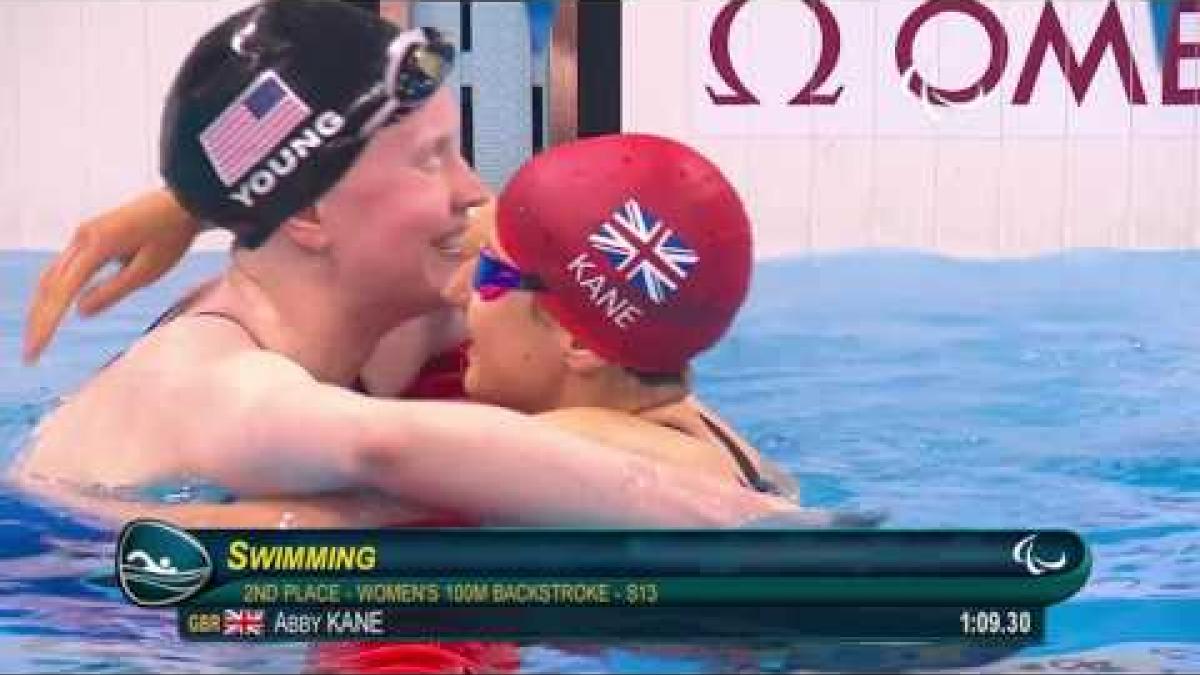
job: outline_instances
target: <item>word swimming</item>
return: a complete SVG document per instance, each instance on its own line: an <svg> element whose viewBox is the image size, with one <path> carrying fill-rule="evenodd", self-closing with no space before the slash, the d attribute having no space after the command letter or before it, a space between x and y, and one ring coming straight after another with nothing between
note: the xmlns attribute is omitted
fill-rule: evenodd
<svg viewBox="0 0 1200 675"><path fill-rule="evenodd" d="M227 566L230 570L273 571L367 571L375 569L377 562L377 554L375 546L254 546L241 539L232 541L228 549Z"/></svg>

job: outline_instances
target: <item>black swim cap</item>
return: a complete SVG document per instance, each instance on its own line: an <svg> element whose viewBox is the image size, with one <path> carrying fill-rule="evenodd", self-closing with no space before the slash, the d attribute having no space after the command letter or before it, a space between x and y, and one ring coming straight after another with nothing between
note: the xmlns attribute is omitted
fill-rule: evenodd
<svg viewBox="0 0 1200 675"><path fill-rule="evenodd" d="M454 50L434 29L401 32L389 22L369 12L335 0L268 0L231 16L200 39L182 64L167 98L161 129L161 170L166 183L186 209L198 218L235 231L241 244L253 247L262 243L287 218L308 207L335 184L352 165L374 131L420 105L436 91L453 62Z"/></svg>

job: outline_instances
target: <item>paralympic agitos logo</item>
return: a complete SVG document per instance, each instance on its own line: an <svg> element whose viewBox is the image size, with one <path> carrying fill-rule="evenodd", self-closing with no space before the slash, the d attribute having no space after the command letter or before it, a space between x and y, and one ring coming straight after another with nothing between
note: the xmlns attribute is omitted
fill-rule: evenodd
<svg viewBox="0 0 1200 675"><path fill-rule="evenodd" d="M1012 42L1005 25L994 10L979 0L928 0L906 17L897 34L894 46L895 65L905 87L926 106L959 106L969 104L993 95L1011 65L1019 58L1012 53ZM1045 1L1009 103L1029 106L1042 73L1056 64L1071 88L1077 105L1083 104L1108 54L1112 54L1117 68L1127 101L1132 105L1149 105L1145 84L1117 0L1110 0L1081 60L1063 22L1063 14L1052 0ZM914 54L918 37L938 16L963 15L983 28L991 55L974 82L960 88L949 88L930 81L916 66ZM797 91L786 103L791 106L835 106L847 86L838 82L836 72L843 49L867 48L871 45L845 45L837 14L824 0L802 0L816 18L822 49L812 74L797 73ZM750 0L730 0L714 18L709 37L710 56L723 87L706 86L709 99L716 106L759 106L763 102L745 83L739 70L757 67L754 63L733 64L729 39L738 19ZM1200 22L1200 0L1179 0L1176 4L1166 39L1162 69L1162 106L1200 106L1200 89L1186 87L1180 73L1186 60L1200 59L1200 42L1185 42L1181 28L1187 15Z"/></svg>

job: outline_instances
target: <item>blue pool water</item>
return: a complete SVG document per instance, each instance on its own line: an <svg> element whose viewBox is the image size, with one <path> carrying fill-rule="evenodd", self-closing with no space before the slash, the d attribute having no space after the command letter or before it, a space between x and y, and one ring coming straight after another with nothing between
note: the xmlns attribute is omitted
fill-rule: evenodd
<svg viewBox="0 0 1200 675"><path fill-rule="evenodd" d="M1045 672L1134 670L1167 672L1200 670L1200 253L1079 253L1020 262L964 262L907 253L859 253L766 262L758 268L752 297L729 338L698 364L700 392L797 478L808 502L826 506L884 508L893 527L1065 527L1083 532L1096 557L1092 580L1079 596L1051 611L1048 642L985 668ZM204 648L179 644L168 615L127 607L108 582L112 532L0 488L0 669L22 671L293 671L303 666L303 648ZM28 290L45 255L0 252L0 467L57 394L71 389L129 339L179 291L220 264L219 255L197 255L165 283L98 320L70 324L36 370L18 366L20 326ZM955 667L953 655L902 647L797 647L755 655L761 667L775 670ZM530 647L525 658L533 671L694 672L719 668L711 658L656 655L617 649L576 656L548 647Z"/></svg>

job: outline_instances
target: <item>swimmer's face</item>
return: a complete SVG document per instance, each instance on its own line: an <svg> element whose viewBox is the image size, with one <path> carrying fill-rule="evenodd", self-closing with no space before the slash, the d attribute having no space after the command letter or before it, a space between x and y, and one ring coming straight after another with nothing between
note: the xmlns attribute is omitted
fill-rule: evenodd
<svg viewBox="0 0 1200 675"><path fill-rule="evenodd" d="M442 305L440 292L464 260L462 238L467 226L467 210L486 200L485 187L460 155L459 107L447 88L442 88L425 106L376 133L343 179L317 204L316 215L329 232L331 254L338 278L345 280L348 291L379 305L381 312L401 301L406 309L421 311Z"/></svg>
<svg viewBox="0 0 1200 675"><path fill-rule="evenodd" d="M534 292L513 290L493 299L485 300L470 287L475 265L474 260L463 266L446 290L450 302L466 307L467 323L471 341L465 378L465 389L472 399L533 413L545 411L554 408L568 374L565 355L572 337L545 313L535 308ZM499 259L511 265L513 261L498 244L494 232L494 203L476 210L475 229L480 235L478 239Z"/></svg>

